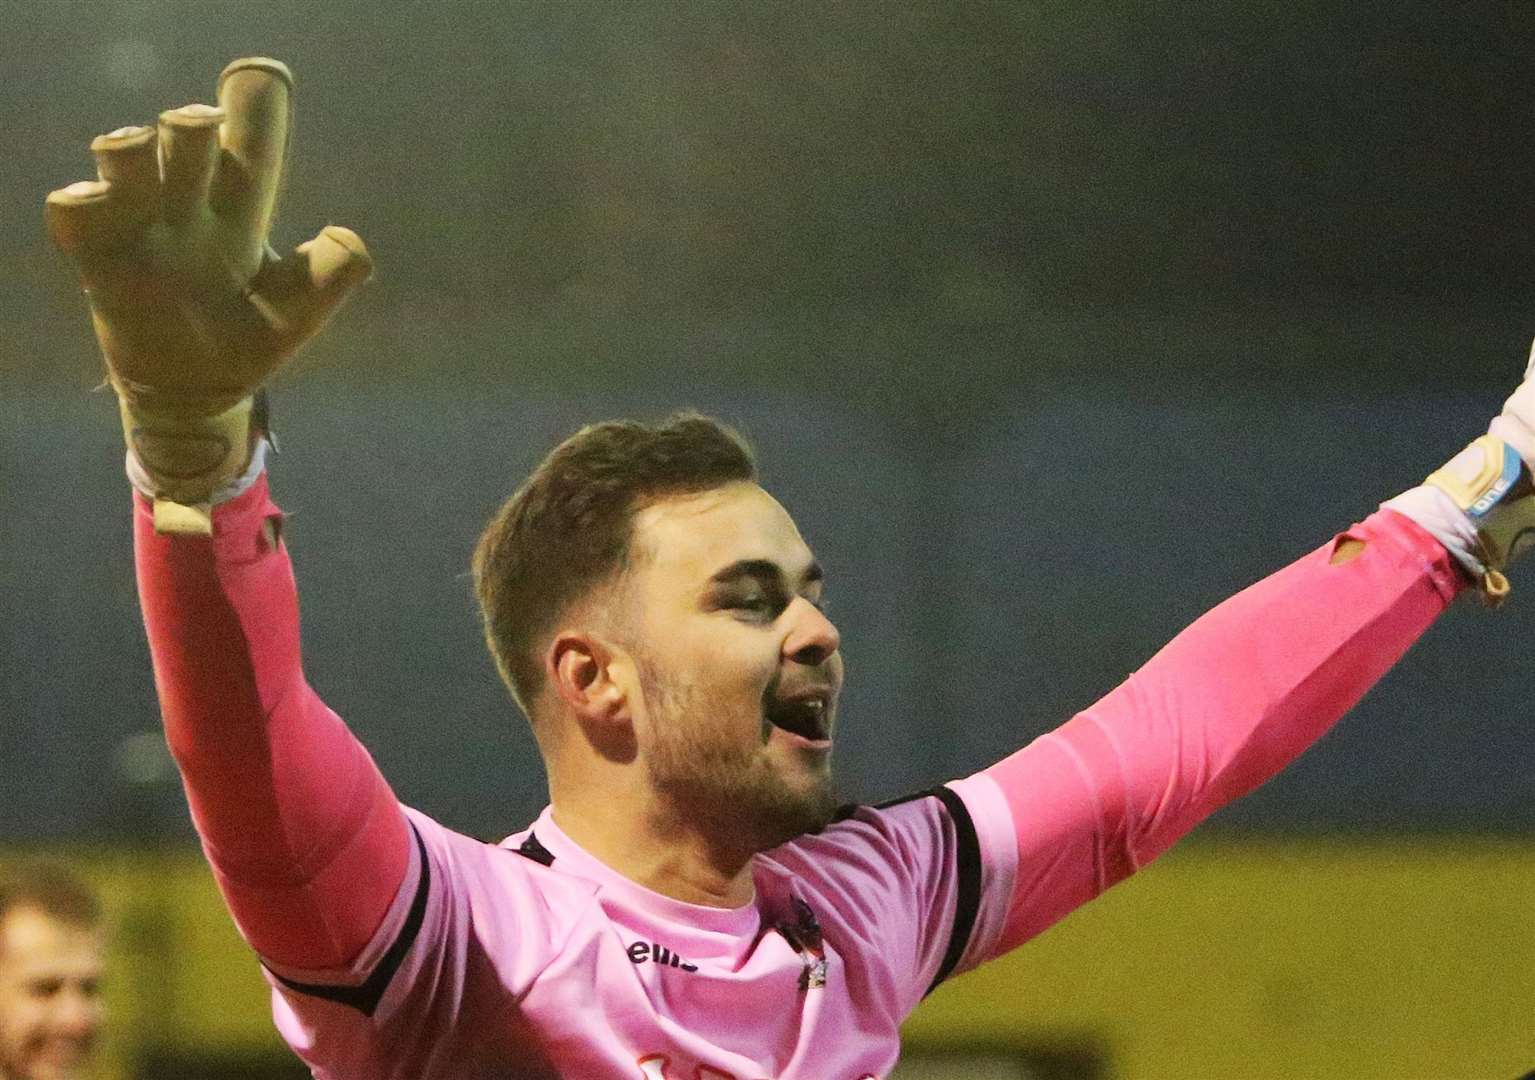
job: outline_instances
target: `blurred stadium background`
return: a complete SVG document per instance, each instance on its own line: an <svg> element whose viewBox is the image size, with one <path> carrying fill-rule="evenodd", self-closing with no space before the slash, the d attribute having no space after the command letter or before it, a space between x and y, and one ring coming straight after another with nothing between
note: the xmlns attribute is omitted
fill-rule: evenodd
<svg viewBox="0 0 1535 1080"><path fill-rule="evenodd" d="M109 1076L292 1076L269 1028L259 977L218 904L163 752L134 595L119 436L77 290L39 227L43 193L89 173L89 137L210 93L218 69L239 54L278 55L298 76L298 129L279 248L334 220L358 228L377 256L378 278L274 390L283 454L273 470L300 576L310 677L367 742L403 797L463 831L496 838L536 815L544 797L534 747L483 655L464 572L477 529L548 445L588 419L695 405L735 421L757 442L767 475L826 565L851 667L839 761L850 797L881 799L980 768L1090 703L1208 605L1328 538L1458 450L1514 385L1535 321L1529 271L1535 5L1523 0L1433 4L928 2L337 0L326 4L2 2L0 95L13 150L0 159L0 243L0 857L55 852L103 884L118 924ZM1535 798L1527 669L1535 605L1519 593L1496 618L1462 605L1315 752L1146 872L1011 957L938 992L910 1022L911 1077L1510 1079L1535 1064Z"/></svg>

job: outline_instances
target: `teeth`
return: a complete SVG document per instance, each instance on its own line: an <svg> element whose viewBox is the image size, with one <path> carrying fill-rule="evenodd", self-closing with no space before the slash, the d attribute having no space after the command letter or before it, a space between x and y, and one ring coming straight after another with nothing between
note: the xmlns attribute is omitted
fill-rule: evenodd
<svg viewBox="0 0 1535 1080"><path fill-rule="evenodd" d="M775 725L807 738L822 739L826 737L826 712L827 704L824 700L813 698L777 702L770 712L769 718Z"/></svg>

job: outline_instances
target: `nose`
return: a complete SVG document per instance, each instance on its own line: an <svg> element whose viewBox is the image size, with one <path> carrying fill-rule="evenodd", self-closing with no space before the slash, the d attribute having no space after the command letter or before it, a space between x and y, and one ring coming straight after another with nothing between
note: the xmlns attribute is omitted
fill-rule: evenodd
<svg viewBox="0 0 1535 1080"><path fill-rule="evenodd" d="M832 657L839 650L840 636L835 626L822 611L803 597L799 597L794 602L796 616L784 645L784 653L795 662L809 666L818 666Z"/></svg>
<svg viewBox="0 0 1535 1080"><path fill-rule="evenodd" d="M90 989L70 986L60 991L55 1000L54 1022L59 1032L73 1038L88 1040L93 1037L101 1022L102 1014L100 996Z"/></svg>

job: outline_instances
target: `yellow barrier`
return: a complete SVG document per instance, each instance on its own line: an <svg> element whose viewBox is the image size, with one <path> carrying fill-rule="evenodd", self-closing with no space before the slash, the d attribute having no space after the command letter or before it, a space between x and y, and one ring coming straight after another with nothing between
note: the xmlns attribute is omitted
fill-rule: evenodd
<svg viewBox="0 0 1535 1080"><path fill-rule="evenodd" d="M907 1024L911 1041L1086 1032L1105 1040L1117 1080L1485 1080L1512 1079L1535 1067L1535 843L1437 837L1414 840L1205 842L1174 852L1018 951L939 990Z"/></svg>
<svg viewBox="0 0 1535 1080"><path fill-rule="evenodd" d="M1535 1066L1535 841L1433 838L1335 841L1259 840L1196 842L1172 854L1015 953L940 989L907 1023L908 1045L947 1045L971 1039L1002 1045L1092 1038L1105 1047L1114 1080L1512 1080ZM194 850L159 852L56 851L101 886L116 929L107 993L112 1020L102 1080L126 1080L137 1054L154 1045L268 1054L279 1048L268 1019L265 985L222 907L208 872Z"/></svg>

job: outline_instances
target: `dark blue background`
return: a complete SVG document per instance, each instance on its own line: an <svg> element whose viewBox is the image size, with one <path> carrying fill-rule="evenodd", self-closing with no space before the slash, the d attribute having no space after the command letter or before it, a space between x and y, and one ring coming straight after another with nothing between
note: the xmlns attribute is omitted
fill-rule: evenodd
<svg viewBox="0 0 1535 1080"><path fill-rule="evenodd" d="M89 173L90 136L207 94L222 63L246 52L282 56L298 73L300 113L280 247L333 220L356 226L378 257L378 278L275 389L284 453L273 468L301 583L310 678L365 739L404 797L469 832L504 834L538 811L542 780L532 742L484 656L464 570L478 528L547 447L586 420L697 405L739 423L758 444L766 475L826 564L851 667L839 761L850 795L881 798L983 766L1094 700L1202 610L1365 515L1477 435L1517 378L1534 321L1528 272L1534 23L1528 3L1396 4L1018 4L490 3L10 5L0 96L13 153L0 158L0 245L0 838L176 835L188 828L173 780L135 782L131 735L155 728L155 707L133 590L120 442L78 293L39 229L43 192ZM1535 822L1525 665L1533 628L1527 572L1504 613L1458 607L1312 755L1219 819L1231 828L1528 830Z"/></svg>

